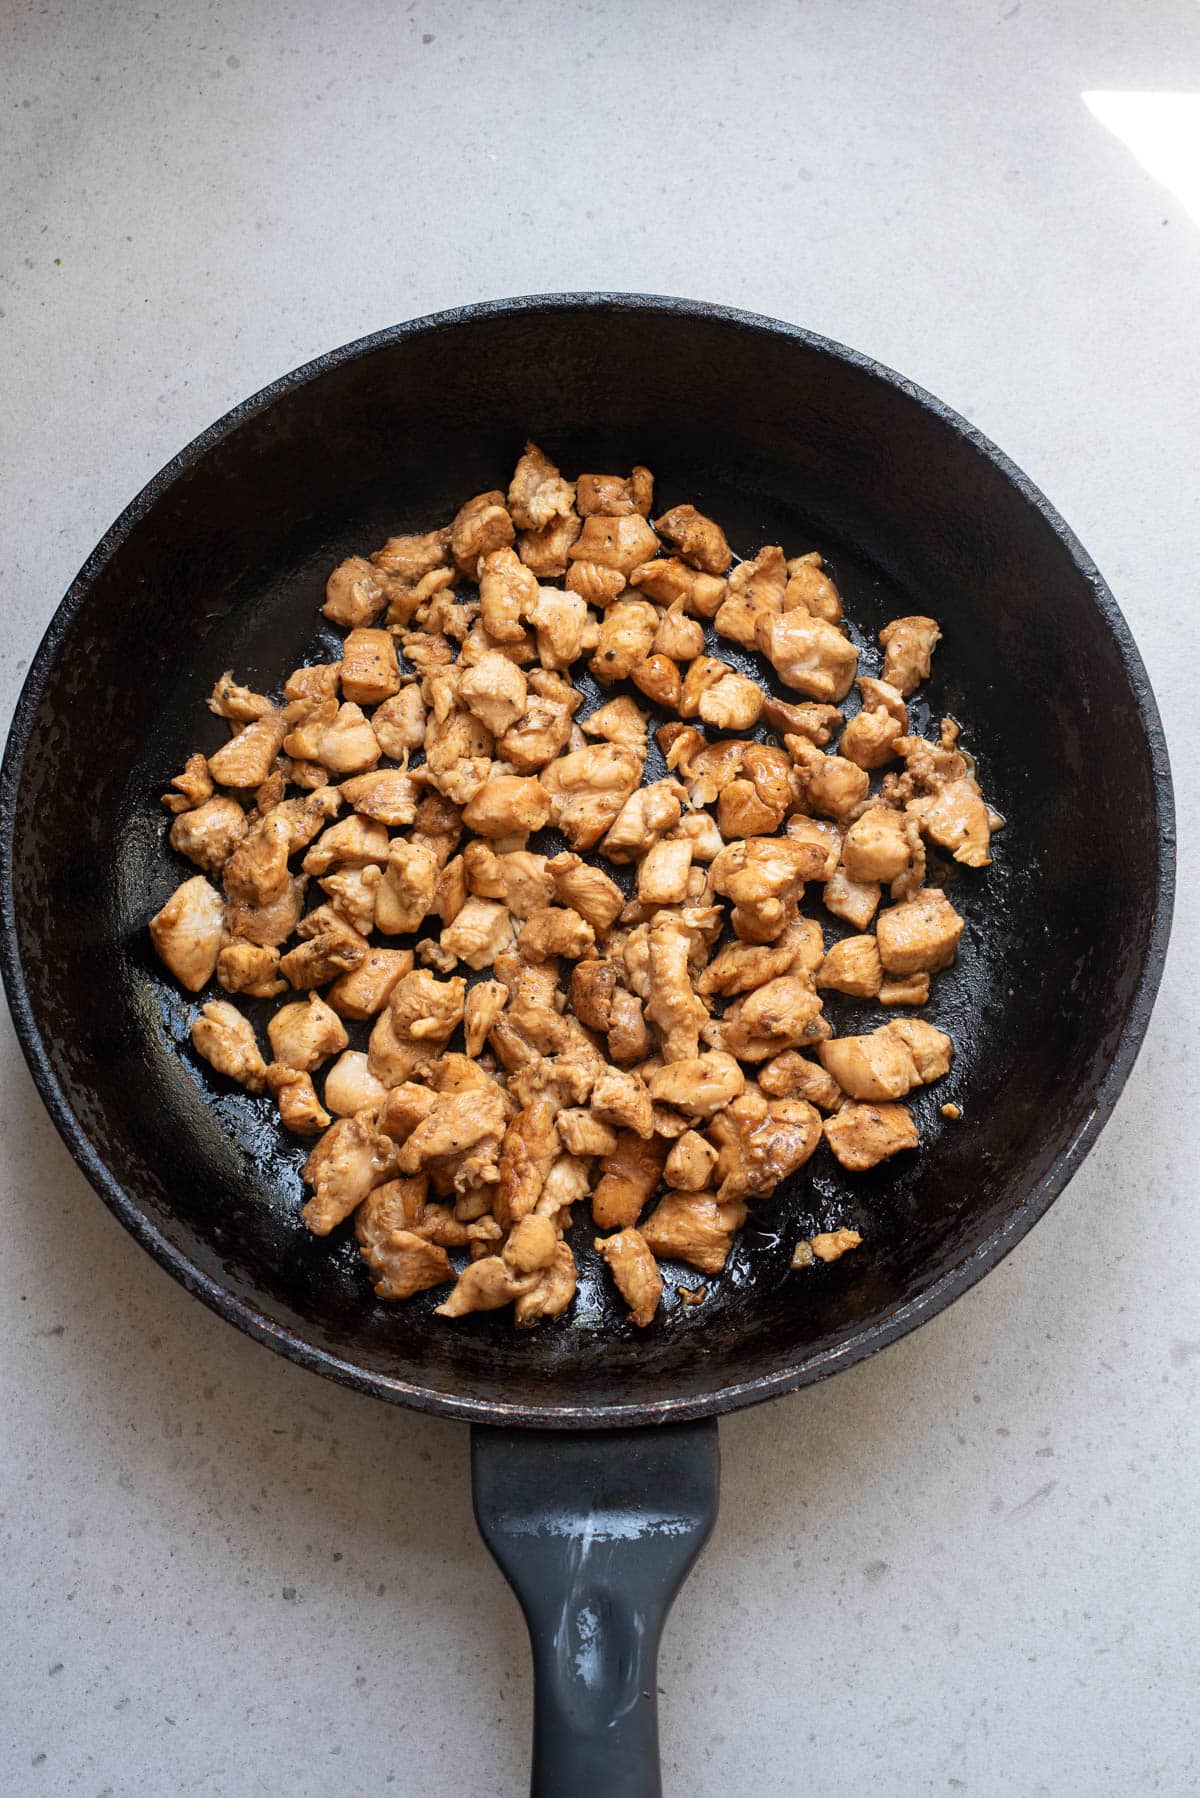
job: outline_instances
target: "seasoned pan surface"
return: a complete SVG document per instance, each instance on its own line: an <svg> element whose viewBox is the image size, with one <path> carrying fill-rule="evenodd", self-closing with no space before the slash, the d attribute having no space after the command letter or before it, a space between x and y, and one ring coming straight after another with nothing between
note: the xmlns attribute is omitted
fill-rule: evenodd
<svg viewBox="0 0 1200 1798"><path fill-rule="evenodd" d="M40 1089L76 1158L111 1208L157 1258L226 1317L307 1365L377 1395L472 1419L567 1425L684 1419L770 1396L860 1359L941 1308L996 1262L1045 1210L1093 1141L1130 1068L1154 998L1169 924L1173 863L1170 781L1161 727L1139 658L1115 603L1078 543L1025 478L951 412L867 360L787 326L686 302L599 295L501 303L416 322L337 352L277 383L207 432L154 480L96 549L50 626L17 709L0 794L5 975L18 1031ZM938 976L927 1015L955 1038L952 1075L914 1098L923 1148L865 1176L847 1177L824 1151L754 1214L703 1306L669 1305L649 1331L634 1332L590 1256L569 1318L524 1334L502 1312L450 1324L432 1315L435 1293L398 1306L375 1301L349 1234L317 1241L300 1224L302 1145L277 1128L273 1103L216 1081L186 1040L195 1007L162 975L143 928L182 876L157 796L190 749L216 747L226 732L201 701L223 668L270 691L295 664L337 653L318 613L326 573L343 555L447 518L470 493L503 484L528 434L569 472L647 462L658 477L656 508L689 499L718 518L741 556L769 542L826 552L870 672L878 627L900 612L930 611L944 628L916 729L947 711L961 721L987 796L1009 819L986 874L936 865L967 925L956 967ZM865 1248L834 1267L787 1271L796 1236L842 1221L863 1229ZM837 1028L870 1028L887 1014L835 999ZM741 663L768 685L770 664L746 652ZM950 1097L964 1110L953 1124L939 1114Z"/></svg>

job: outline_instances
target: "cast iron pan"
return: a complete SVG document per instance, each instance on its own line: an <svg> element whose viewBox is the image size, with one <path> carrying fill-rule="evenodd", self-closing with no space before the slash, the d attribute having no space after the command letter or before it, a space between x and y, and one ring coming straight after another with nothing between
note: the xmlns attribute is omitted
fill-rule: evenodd
<svg viewBox="0 0 1200 1798"><path fill-rule="evenodd" d="M18 1034L43 1097L76 1160L121 1222L188 1289L263 1343L360 1391L473 1422L476 1515L527 1611L537 1660L535 1791L619 1797L658 1791L654 1660L662 1616L716 1515L716 1414L807 1384L863 1358L939 1311L989 1270L1041 1216L1094 1141L1128 1074L1149 1016L1165 952L1173 882L1172 800L1166 747L1143 666L1112 596L1075 538L1026 478L962 420L909 383L843 347L764 318L671 299L588 294L501 302L418 320L339 350L277 382L208 430L149 484L96 548L54 617L28 676L8 741L1 800L4 975ZM954 1035L954 1072L917 1103L922 1151L851 1181L824 1152L752 1216L725 1275L694 1310L670 1303L647 1332L632 1331L603 1278L588 1272L569 1318L519 1335L503 1312L450 1325L432 1315L435 1294L399 1306L375 1302L349 1236L316 1241L299 1225L301 1145L276 1128L271 1102L216 1083L187 1045L195 1004L161 977L144 926L180 878L157 797L188 751L223 740L201 700L223 668L270 690L295 664L330 652L317 610L329 567L391 533L444 521L470 493L504 484L528 434L568 471L652 466L659 507L690 499L719 518L742 556L768 542L826 551L872 669L878 626L899 612L930 611L945 631L917 728L946 710L961 719L989 798L1010 819L987 875L939 866L967 923L956 969L938 976L930 1016ZM865 1249L830 1268L787 1271L796 1236L841 1221L863 1228ZM870 1027L882 1014L844 1005L839 1028ZM960 1123L940 1118L946 1098L962 1104Z"/></svg>

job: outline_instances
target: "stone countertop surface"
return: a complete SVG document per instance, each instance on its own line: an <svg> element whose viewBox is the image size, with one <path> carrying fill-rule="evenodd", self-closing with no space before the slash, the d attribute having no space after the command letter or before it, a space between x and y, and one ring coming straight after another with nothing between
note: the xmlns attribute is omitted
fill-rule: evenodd
<svg viewBox="0 0 1200 1798"><path fill-rule="evenodd" d="M986 1282L916 1335L829 1384L725 1421L722 1520L671 1618L660 1667L666 1792L1053 1798L1196 1791L1198 1298L1195 822L1200 260L1200 15L1191 3L804 1L466 4L222 0L76 7L11 2L0 19L0 568L0 680L6 712L57 600L111 519L154 472L213 418L287 368L395 320L482 297L592 287L694 294L793 320L873 353L965 412L1049 493L1106 572L1144 653L1166 721L1179 791L1182 867L1172 951L1150 1035L1113 1121L1048 1218ZM270 1356L193 1302L139 1251L87 1188L44 1114L4 1017L0 1283L3 1587L1 1791L86 1798L519 1794L527 1778L530 1684L523 1624L471 1524L465 1428L368 1402Z"/></svg>

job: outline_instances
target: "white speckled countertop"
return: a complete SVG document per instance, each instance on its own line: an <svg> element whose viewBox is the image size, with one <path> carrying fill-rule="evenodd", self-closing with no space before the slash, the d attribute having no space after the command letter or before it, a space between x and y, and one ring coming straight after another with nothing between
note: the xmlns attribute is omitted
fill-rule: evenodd
<svg viewBox="0 0 1200 1798"><path fill-rule="evenodd" d="M225 3L34 5L13 0L0 11L0 680L6 709L55 604L97 537L146 478L211 419L288 367L392 320L479 297L590 286L690 293L793 319L876 354L967 413L1048 491L1105 570L1150 665L1180 782L1181 890L1171 959L1147 1046L1102 1142L1047 1219L984 1285L912 1338L824 1387L726 1421L722 1520L670 1623L661 1668L667 1792L1020 1798L1193 1793L1200 1782L1195 1720L1200 1227L1196 1198L1195 646L1200 408L1200 101L1135 97L1200 91L1200 17L1194 5L1032 0L563 4ZM0 1791L99 1798L519 1794L525 1787L530 1690L521 1618L471 1527L465 1428L379 1407L274 1359L191 1301L119 1230L58 1144L5 1022L0 1293L2 1580Z"/></svg>

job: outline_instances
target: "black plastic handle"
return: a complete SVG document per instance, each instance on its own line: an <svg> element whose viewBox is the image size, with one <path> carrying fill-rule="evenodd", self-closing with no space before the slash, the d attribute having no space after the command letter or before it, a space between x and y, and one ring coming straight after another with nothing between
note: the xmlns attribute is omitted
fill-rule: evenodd
<svg viewBox="0 0 1200 1798"><path fill-rule="evenodd" d="M712 1530L718 1507L719 1451L715 1420L645 1429L569 1433L472 1428L473 1498L479 1531L521 1603L530 1634L535 1674L532 1798L661 1798L657 1710L657 1658L661 1630L674 1598Z"/></svg>

